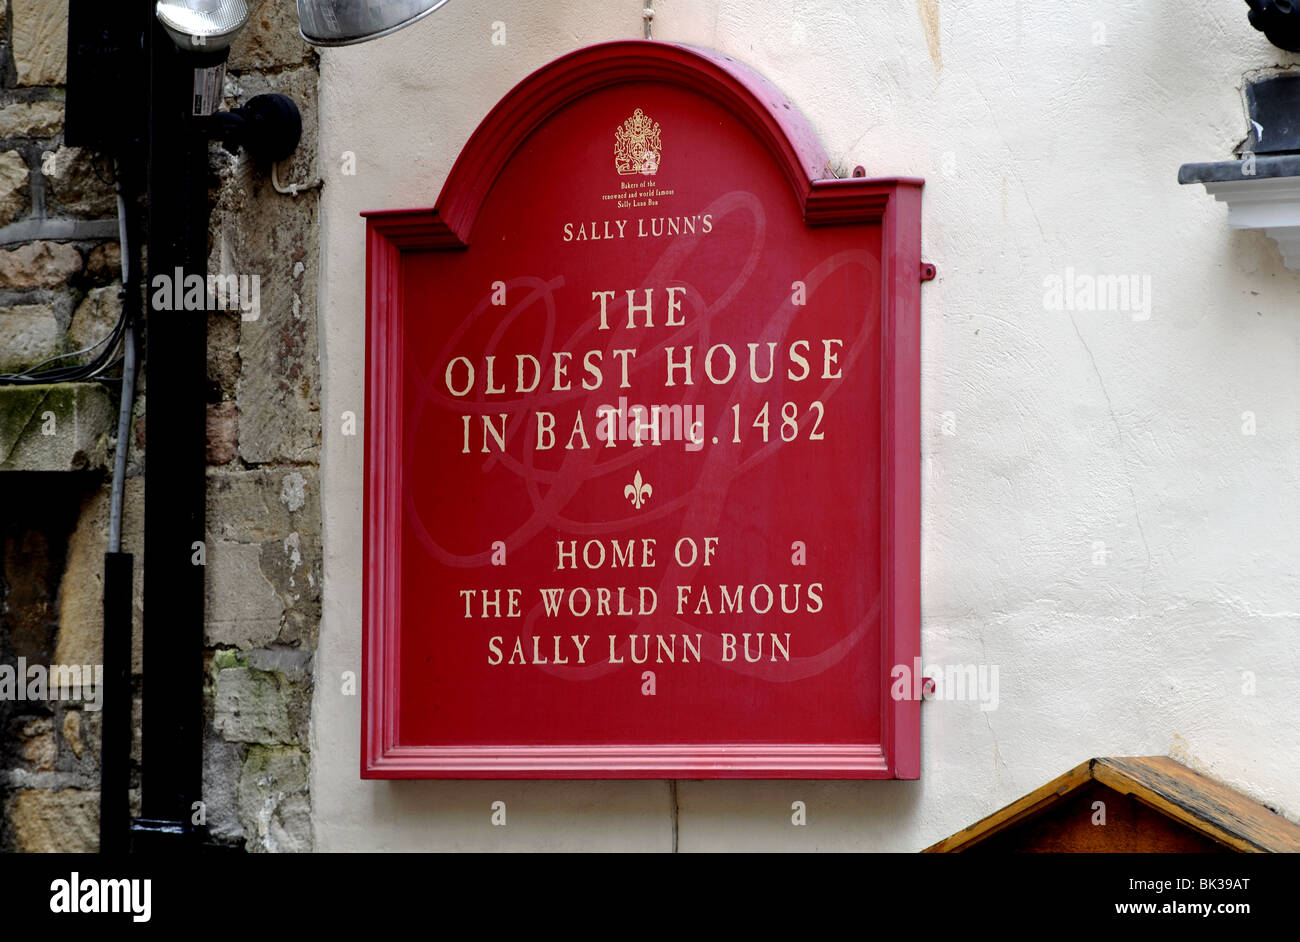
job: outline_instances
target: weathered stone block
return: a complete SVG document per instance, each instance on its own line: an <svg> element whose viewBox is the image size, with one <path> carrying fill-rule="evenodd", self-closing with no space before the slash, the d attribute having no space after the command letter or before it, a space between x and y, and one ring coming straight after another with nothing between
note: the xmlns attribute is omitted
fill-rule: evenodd
<svg viewBox="0 0 1300 942"><path fill-rule="evenodd" d="M298 648L277 647L273 648L251 650L240 655L244 665L257 670L282 674L287 679L296 683L311 682L312 658L311 652Z"/></svg>
<svg viewBox="0 0 1300 942"><path fill-rule="evenodd" d="M219 396L224 400L233 401L237 395L240 366L239 346L241 323L240 314L236 312L212 311L208 317L207 374L209 386L215 396Z"/></svg>
<svg viewBox="0 0 1300 942"><path fill-rule="evenodd" d="M282 692L280 678L276 674L242 667L221 669L218 673L214 701L214 726L226 741L267 744L290 743L294 740L285 699L286 690Z"/></svg>
<svg viewBox="0 0 1300 942"><path fill-rule="evenodd" d="M261 549L260 545L218 541L209 545L205 570L207 586L207 620L205 635L209 645L233 645L245 650L266 645L274 641L280 631L285 606L275 589L262 574L260 566Z"/></svg>
<svg viewBox="0 0 1300 942"><path fill-rule="evenodd" d="M73 245L46 241L37 241L22 245L12 250L0 250L0 287L9 288L54 287L63 285L82 270L82 257Z"/></svg>
<svg viewBox="0 0 1300 942"><path fill-rule="evenodd" d="M316 461L320 440L320 393L316 325L316 279L318 252L317 195L314 190L294 198L275 193L264 167L254 167L252 160L225 161L220 174L222 183L213 217L210 271L259 277L259 315L240 324L240 376L237 395L240 412L240 456L249 464ZM298 68L271 76L239 75L232 104L272 90L290 95L301 106L305 140L282 169L283 180L308 180L316 176L314 128L317 74L312 68Z"/></svg>
<svg viewBox="0 0 1300 942"><path fill-rule="evenodd" d="M238 434L238 411L235 403L228 401L208 405L206 416L206 460L209 465L224 465L234 460L237 454Z"/></svg>
<svg viewBox="0 0 1300 942"><path fill-rule="evenodd" d="M29 205L30 191L30 177L28 165L20 153L13 150L0 152L0 225L5 225L24 213Z"/></svg>
<svg viewBox="0 0 1300 942"><path fill-rule="evenodd" d="M22 852L94 852L98 850L98 827L99 793L93 790L67 789L60 791L28 789L17 791L9 802L8 817L16 851Z"/></svg>
<svg viewBox="0 0 1300 942"><path fill-rule="evenodd" d="M0 386L0 471L67 471L106 467L109 453L108 436L116 417L107 390L101 385L90 383L25 386Z"/></svg>
<svg viewBox="0 0 1300 942"><path fill-rule="evenodd" d="M253 669L276 674L292 734L288 742L303 744L309 743L311 707L313 654L301 647L293 648L277 646L271 649L249 651L246 656L248 666Z"/></svg>
<svg viewBox="0 0 1300 942"><path fill-rule="evenodd" d="M0 309L0 370L16 371L33 366L60 352L61 330L53 308L43 304L29 304Z"/></svg>
<svg viewBox="0 0 1300 942"><path fill-rule="evenodd" d="M320 510L317 471L311 468L297 468L289 471L244 471L211 469L208 473L207 525L214 538L236 542L253 543L287 539L291 532L320 534Z"/></svg>
<svg viewBox="0 0 1300 942"><path fill-rule="evenodd" d="M67 715L74 715L80 718L78 722L78 730L80 754L73 749L76 759L83 759L96 776L100 765L102 737L102 710L70 710ZM67 728L65 720L65 741L67 738Z"/></svg>
<svg viewBox="0 0 1300 942"><path fill-rule="evenodd" d="M35 771L49 771L54 769L57 756L57 744L52 720L44 717L30 720L23 724L19 734L22 758L31 765Z"/></svg>
<svg viewBox="0 0 1300 942"><path fill-rule="evenodd" d="M90 252L87 258L85 269L87 275L95 284L104 284L119 279L121 275L121 254L119 242L108 242L95 246Z"/></svg>
<svg viewBox="0 0 1300 942"><path fill-rule="evenodd" d="M62 84L66 82L67 56L68 0L11 0L12 14L12 53L19 85L25 86Z"/></svg>
<svg viewBox="0 0 1300 942"><path fill-rule="evenodd" d="M133 696L131 720L132 732L131 759L137 766L142 765L142 730L143 702L141 696Z"/></svg>
<svg viewBox="0 0 1300 942"><path fill-rule="evenodd" d="M90 151L63 145L52 156L52 174L47 173L44 164L41 171L45 174L47 193L64 213L82 218L101 218L117 215L116 195L113 187L105 183L103 171L97 171L94 163L97 155Z"/></svg>
<svg viewBox="0 0 1300 942"><path fill-rule="evenodd" d="M305 532L293 531L283 540L262 544L261 569L263 575L285 601L285 615L279 640L284 643L313 643L320 615L319 603L321 592L320 576L322 564L318 532Z"/></svg>
<svg viewBox="0 0 1300 942"><path fill-rule="evenodd" d="M83 748L81 734L81 710L67 710L62 726L62 734L64 740L77 758L81 759Z"/></svg>
<svg viewBox="0 0 1300 942"><path fill-rule="evenodd" d="M245 837L238 815L238 786L243 759L241 746L215 737L207 737L204 742L202 799L205 806L206 822L210 835L218 841L236 841Z"/></svg>
<svg viewBox="0 0 1300 942"><path fill-rule="evenodd" d="M85 349L105 339L111 332L122 314L123 300L119 297L120 285L115 284L104 287L92 289L77 307L73 315L68 333L69 340L75 350ZM102 345L81 355L81 362L89 362L103 351ZM117 354L121 346L120 341L113 353Z"/></svg>
<svg viewBox="0 0 1300 942"><path fill-rule="evenodd" d="M207 523L213 541L255 544L260 547L259 568L261 579L270 585L283 603L280 634L274 639L287 644L314 643L320 618L322 552L320 544L320 513L316 471L308 467L284 471L209 472ZM225 643L237 643L246 647L264 643L237 626L224 626L219 630ZM249 574L250 584L263 585Z"/></svg>
<svg viewBox="0 0 1300 942"><path fill-rule="evenodd" d="M27 137L42 138L54 136L61 131L64 119L64 106L61 102L51 101L13 103L0 108L0 137Z"/></svg>
<svg viewBox="0 0 1300 942"><path fill-rule="evenodd" d="M66 570L59 586L59 628L54 661L63 664L102 664L103 626L103 588L104 554L107 550L110 503L110 487L106 484L83 502L77 526L68 542ZM132 661L134 673L141 672L143 664L142 616L143 562L143 478L128 478L125 485L122 528L123 550L134 555Z"/></svg>
<svg viewBox="0 0 1300 942"><path fill-rule="evenodd" d="M296 512L304 506L306 498L305 493L305 479L300 472L290 471L283 476L280 494L280 499L288 508L292 512Z"/></svg>
<svg viewBox="0 0 1300 942"><path fill-rule="evenodd" d="M300 36L295 6L275 0L250 0L250 23L237 37L231 48L228 67L231 71L273 68L301 64L311 55L312 49Z"/></svg>
<svg viewBox="0 0 1300 942"><path fill-rule="evenodd" d="M249 749L239 780L238 814L247 840L246 848L253 852L309 852L312 846L307 756L297 748L280 746L254 746Z"/></svg>

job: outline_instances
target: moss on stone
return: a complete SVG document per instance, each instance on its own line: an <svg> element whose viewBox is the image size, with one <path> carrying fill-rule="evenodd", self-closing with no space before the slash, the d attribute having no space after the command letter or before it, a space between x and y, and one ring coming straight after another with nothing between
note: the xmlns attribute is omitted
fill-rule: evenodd
<svg viewBox="0 0 1300 942"><path fill-rule="evenodd" d="M96 383L65 383L28 386L0 386L0 469L21 471L70 471L103 468L108 462L110 432L115 412L107 389Z"/></svg>
<svg viewBox="0 0 1300 942"><path fill-rule="evenodd" d="M214 652L212 660L212 666L214 673L224 669L242 668L247 666L247 661L236 648L219 649Z"/></svg>
<svg viewBox="0 0 1300 942"><path fill-rule="evenodd" d="M34 415L38 414L45 399L53 387L46 385L38 386L0 386L0 463L7 459Z"/></svg>

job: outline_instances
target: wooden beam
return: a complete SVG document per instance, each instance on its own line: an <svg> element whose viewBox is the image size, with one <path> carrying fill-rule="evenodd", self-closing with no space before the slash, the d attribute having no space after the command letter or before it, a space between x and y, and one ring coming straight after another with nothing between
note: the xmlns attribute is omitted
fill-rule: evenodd
<svg viewBox="0 0 1300 942"><path fill-rule="evenodd" d="M1098 758L1094 763L1094 778L1121 793L1128 794L1190 828L1213 838L1241 852L1300 852L1300 826L1243 795L1167 757Z"/></svg>

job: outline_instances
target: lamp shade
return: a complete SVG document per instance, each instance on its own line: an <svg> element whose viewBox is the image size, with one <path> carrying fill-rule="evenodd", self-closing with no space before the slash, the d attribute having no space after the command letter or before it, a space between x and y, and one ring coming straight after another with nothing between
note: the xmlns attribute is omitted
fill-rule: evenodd
<svg viewBox="0 0 1300 942"><path fill-rule="evenodd" d="M297 0L301 35L307 42L320 46L336 46L352 44L383 36L418 20L442 6L448 0Z"/></svg>
<svg viewBox="0 0 1300 942"><path fill-rule="evenodd" d="M155 8L157 17L178 47L214 52L228 48L235 36L249 21L249 12L246 0L159 0Z"/></svg>

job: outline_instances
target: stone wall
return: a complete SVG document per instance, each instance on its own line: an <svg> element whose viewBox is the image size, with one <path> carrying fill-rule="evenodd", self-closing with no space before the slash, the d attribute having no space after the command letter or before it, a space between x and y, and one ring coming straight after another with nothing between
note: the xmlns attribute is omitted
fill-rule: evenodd
<svg viewBox="0 0 1300 942"><path fill-rule="evenodd" d="M66 70L66 3L11 0L0 19L0 372L17 372L53 356L86 347L106 335L121 313L120 261L111 162L62 143ZM20 658L36 666L101 664L103 554L107 548L108 483L105 471L111 462L118 393L108 384L73 384L35 387L0 386L0 662L15 668ZM13 693L0 699L0 848L18 850L94 850L98 842L99 711L72 701L16 699ZM132 453L124 549L140 553L142 452Z"/></svg>
<svg viewBox="0 0 1300 942"><path fill-rule="evenodd" d="M244 839L250 851L303 851L312 849L308 773L312 664L320 617L322 551L317 468L320 444L320 385L316 327L317 239L317 191L290 196L275 192L268 168L213 146L213 165L220 181L214 192L209 271L257 278L260 297L256 318L237 312L214 314L209 323L209 456L206 642L212 647L208 688L212 719L205 751L204 795L211 833L220 840ZM299 36L294 4L254 0L250 23L235 43L228 64L227 107L236 107L255 95L274 91L292 97L303 115L303 139L295 154L279 168L282 184L316 180L317 55Z"/></svg>
<svg viewBox="0 0 1300 942"><path fill-rule="evenodd" d="M319 379L315 314L317 195L313 189L292 197L274 192L269 168L213 145L210 274L247 276L259 301L253 310L210 313L208 350L207 653L204 686L209 720L204 751L204 816L214 838L255 851L292 851L312 848L307 768L312 667L320 614ZM111 162L62 144L67 0L2 0L0 110L0 373L28 367L48 356L86 346L109 331L121 310L119 252ZM119 384L0 390L0 663L98 664L102 645L102 574ZM95 850L98 824L99 713L69 703L0 700L0 850ZM317 56L299 37L292 4L253 0L251 21L231 50L226 87L228 108L269 90L290 95L303 113L304 141L280 170L284 183L315 179ZM136 554L134 801L139 801L142 708L149 709L141 646L142 528L148 361L139 381L129 456L123 550ZM52 411L67 428L52 436L40 435L41 416Z"/></svg>

